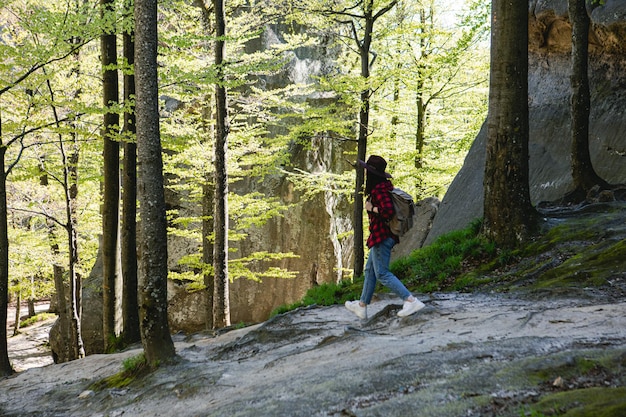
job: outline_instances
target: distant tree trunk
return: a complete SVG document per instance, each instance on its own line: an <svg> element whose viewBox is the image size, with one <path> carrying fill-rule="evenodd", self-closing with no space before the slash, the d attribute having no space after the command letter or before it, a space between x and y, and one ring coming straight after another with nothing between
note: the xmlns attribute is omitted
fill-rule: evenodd
<svg viewBox="0 0 626 417"><path fill-rule="evenodd" d="M416 156L414 161L417 172L415 188L416 186L416 191L415 195L418 200L425 197L425 193L422 168L423 168L423 158L427 117L427 102L424 98L424 90L428 76L424 62L428 57L427 43L428 45L427 31L432 29L434 25L432 19L434 13L432 9L433 6L431 2L429 11L425 9L426 6L420 8L420 18L421 28L418 35L420 44L419 59L417 66L418 72L416 86L416 107L417 111L415 141L415 146Z"/></svg>
<svg viewBox="0 0 626 417"><path fill-rule="evenodd" d="M28 316L32 317L36 315L35 302L35 277L34 274L31 278L30 294L27 300ZM37 278L42 279L41 275L37 275Z"/></svg>
<svg viewBox="0 0 626 417"><path fill-rule="evenodd" d="M365 173L363 169L357 168L356 175L354 202L353 224L354 236L354 261L353 276L357 277L362 275L364 270L364 236L363 213L363 191L365 179ZM370 54L374 21L373 14L373 0L365 0L363 7L364 33L362 40L354 39L359 47L359 51L361 68L360 75L367 81L370 75ZM369 114L371 89L367 88L361 92L361 103L359 115L359 132L357 142L357 158L362 161L366 160L368 132L369 126Z"/></svg>
<svg viewBox="0 0 626 417"><path fill-rule="evenodd" d="M105 111L102 134L103 140L103 172L102 235L103 285L103 334L105 351L111 351L114 347L117 334L116 306L119 301L116 296L118 289L118 240L119 218L119 142L117 138L117 132L119 128L119 116L116 109ZM103 71L103 104L106 109L119 103L119 95L117 64L117 54L115 24L101 35L101 59ZM114 12L114 0L100 0L101 17L111 16Z"/></svg>
<svg viewBox="0 0 626 417"><path fill-rule="evenodd" d="M390 138L393 143L396 143L398 132L398 127L400 123L401 116L400 108L401 86L400 76L393 76L393 97L393 113L390 121L391 127ZM399 27L405 24L407 18L406 3L401 2L396 8L395 24ZM399 37L396 40L396 51L393 53L399 57L402 53L402 45L405 40ZM395 63L396 71L400 74L405 63L399 60Z"/></svg>
<svg viewBox="0 0 626 417"><path fill-rule="evenodd" d="M228 106L225 82L224 60L225 44L225 17L223 0L214 0L214 7L216 23L215 63L217 71L216 96L216 119L215 164L215 197L214 226L215 236L213 261L215 282L213 302L213 318L214 328L222 328L230 325L229 285L228 264L228 176L226 163L227 157L229 126L228 115Z"/></svg>
<svg viewBox="0 0 626 417"><path fill-rule="evenodd" d="M69 360L70 356L70 344L72 339L69 324L70 318L67 305L66 288L64 281L64 268L56 261L60 253L59 246L57 242L55 223L47 217L46 224L51 251L54 260L52 265L53 271L53 278L57 301L57 312L62 352L56 352L55 362L64 362ZM46 169L45 155L39 155L39 171L40 185L47 188L49 184L48 176Z"/></svg>
<svg viewBox="0 0 626 417"><path fill-rule="evenodd" d="M9 281L9 253L8 224L7 220L8 216L7 203L6 182L5 157L7 148L2 142L1 116L0 118L0 377L9 376L14 372L8 357L7 332L8 287Z"/></svg>
<svg viewBox="0 0 626 417"><path fill-rule="evenodd" d="M583 201L587 193L594 185L599 185L604 188L608 188L608 183L599 177L593 168L589 148L589 129L590 95L588 72L588 46L590 19L587 13L585 0L569 0L569 14L572 27L571 86L572 93L571 104L572 148L571 152L572 164L571 168L574 185L574 191L568 195L570 199Z"/></svg>
<svg viewBox="0 0 626 417"><path fill-rule="evenodd" d="M160 137L157 66L157 0L135 0L135 63L137 139L138 172L138 194L140 206L139 213L141 219L139 268L138 281L140 300L140 321L142 345L147 362L152 367L157 367L159 363L171 361L175 356L175 350L169 329L167 310L167 281L168 269L167 232L162 153Z"/></svg>
<svg viewBox="0 0 626 417"><path fill-rule="evenodd" d="M359 50L361 69L360 76L368 82L372 63L370 59L374 22L396 5L397 1L392 1L374 15L374 0L366 0L362 3L363 13L361 17L363 28L363 38L359 39L353 25L353 36ZM356 171L353 220L354 246L354 257L353 276L357 277L363 275L364 265L363 188L365 180L364 170L359 167ZM361 104L359 115L359 132L357 142L357 159L366 160L367 148L367 142L369 134L369 119L370 101L372 90L367 86L360 94Z"/></svg>
<svg viewBox="0 0 626 417"><path fill-rule="evenodd" d="M70 117L70 122L72 143L70 154L66 149L66 141L62 134L58 134L58 147L60 151L63 164L63 177L62 181L65 201L66 221L64 227L67 234L68 244L68 269L70 294L68 307L65 301L65 288L62 275L63 269L55 265L53 269L61 314L66 314L59 317L61 336L66 338L66 343L63 343L63 351L56 358L61 361L68 361L83 358L85 354L81 328L82 308L82 284L80 275L77 270L79 262L77 209L78 185L78 165L80 152L79 141L76 127L77 117ZM48 185L48 179L45 170L45 156L40 156L40 183L43 187ZM74 62L74 69L70 75L77 77L80 72L80 62L78 49L72 54ZM58 253L58 246L55 240L54 226L49 222L48 227L49 236L52 243L52 250L54 254ZM62 125L56 108L53 104L52 110L58 128ZM50 81L46 81L51 100L54 103L54 93ZM77 88L73 91L75 100L79 98L81 89ZM69 40L76 45L81 41L74 37Z"/></svg>
<svg viewBox="0 0 626 417"><path fill-rule="evenodd" d="M213 317L215 282L215 275L209 270L209 266L213 267L214 259L214 246L212 236L214 232L215 186L215 173L208 168L204 175L204 182L202 186L202 262L204 267L203 274L203 280L207 297L206 314L206 329L210 330L215 328ZM213 94L206 98L203 109L203 128L206 140L203 142L208 146L210 146L215 136L215 130L211 121L214 118L212 106L213 100ZM211 17L214 16L214 10L207 8L208 4L203 2L197 2L198 6L201 10L201 19L205 33L210 34L215 34L211 24Z"/></svg>
<svg viewBox="0 0 626 417"><path fill-rule="evenodd" d="M126 62L129 68L124 69L124 102L127 110L124 114L124 155L122 189L123 189L122 212L121 258L123 282L122 310L123 328L123 339L126 344L131 344L141 340L140 332L137 281L137 225L136 220L137 186L136 161L137 155L135 138L136 130L136 123L132 104L134 100L135 90L134 74L130 70L134 62L134 34L132 28L123 33L123 51ZM125 11L132 17L132 2L127 1Z"/></svg>
<svg viewBox="0 0 626 417"><path fill-rule="evenodd" d="M492 0L491 76L489 102L487 153L484 180L484 211L483 234L489 239L497 243L499 247L514 247L530 235L536 212L530 203L528 161L528 137L529 133L528 100L528 8L527 2L513 2L501 0Z"/></svg>
<svg viewBox="0 0 626 417"><path fill-rule="evenodd" d="M215 189L212 178L212 174L208 172L203 187L203 198L202 243L202 261L205 266L213 265L214 261L214 245L209 237L214 233L214 217L215 195ZM207 297L207 304L206 308L207 318L206 324L207 330L215 328L213 317L215 284L215 275L204 269L203 278L206 289Z"/></svg>
<svg viewBox="0 0 626 417"><path fill-rule="evenodd" d="M65 162L64 175L64 179L66 198L66 212L67 218L66 229L68 237L69 269L68 267L70 282L70 330L72 338L72 347L70 359L77 359L85 357L85 353L81 327L82 309L82 280L77 270L76 271L79 262L78 239L77 205L78 189L78 179L77 170L79 158L79 153L78 138L74 134L74 139L73 148L69 157ZM62 140L59 146L63 147Z"/></svg>
<svg viewBox="0 0 626 417"><path fill-rule="evenodd" d="M21 291L18 290L16 296L16 300L15 319L13 332L13 336L15 336L19 334L20 325L21 309Z"/></svg>

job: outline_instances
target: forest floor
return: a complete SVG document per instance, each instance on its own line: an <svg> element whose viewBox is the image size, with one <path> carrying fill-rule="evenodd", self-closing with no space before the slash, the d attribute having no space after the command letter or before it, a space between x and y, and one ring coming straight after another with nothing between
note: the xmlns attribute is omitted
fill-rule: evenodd
<svg viewBox="0 0 626 417"><path fill-rule="evenodd" d="M533 277L511 280L509 271L521 268L516 265L501 273L508 286L506 292L491 288L471 293L417 294L427 307L407 319L396 317L401 301L384 293L371 305L368 321L360 321L342 306L313 306L282 314L256 325L216 335L205 333L174 336L178 360L126 385L103 387L101 381L123 370L123 362L142 353L139 345L120 353L93 356L62 364L55 364L43 353L50 320L23 329L20 335L9 339L10 358L18 373L0 381L0 417L129 416L253 416L257 417L386 416L454 417L469 416L519 417L524 416L592 416L623 417L626 413L626 272L622 247L626 226L626 209L619 218L606 216L608 224L592 212L594 227L603 236L568 244L567 253L615 241L622 252L606 284L598 287L562 283L554 287L532 287ZM564 247L552 247L551 253L540 254L534 263L545 265L544 258L565 257ZM578 268L581 273L592 274L585 265L595 261L586 258ZM580 219L575 216L560 216L560 223Z"/></svg>
<svg viewBox="0 0 626 417"><path fill-rule="evenodd" d="M18 334L14 336L14 327L16 311L15 304L11 303L8 308L7 313L7 334L11 336L7 339L7 343L10 359L13 367L16 372L24 371L31 368L35 368L50 365L53 361L49 345L49 335L50 329L56 318L56 316L40 321L19 330ZM35 305L35 313L47 312L49 308L49 302L40 302ZM27 310L21 309L22 320L25 318L24 314Z"/></svg>

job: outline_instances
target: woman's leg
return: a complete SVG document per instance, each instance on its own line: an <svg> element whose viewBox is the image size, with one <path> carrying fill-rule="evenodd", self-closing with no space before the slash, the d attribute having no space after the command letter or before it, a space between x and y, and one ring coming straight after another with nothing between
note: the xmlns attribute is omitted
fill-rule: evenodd
<svg viewBox="0 0 626 417"><path fill-rule="evenodd" d="M364 282L361 296L360 301L366 305L370 304L372 298L375 290L376 284L376 276L374 268L375 258L376 254L371 248L369 254L364 271Z"/></svg>
<svg viewBox="0 0 626 417"><path fill-rule="evenodd" d="M396 242L391 238L386 239L386 240L370 249L368 265L372 259L372 267L375 273L375 277L384 285L399 296L403 300L405 300L411 296L411 294L401 281L389 270L389 266L391 251Z"/></svg>

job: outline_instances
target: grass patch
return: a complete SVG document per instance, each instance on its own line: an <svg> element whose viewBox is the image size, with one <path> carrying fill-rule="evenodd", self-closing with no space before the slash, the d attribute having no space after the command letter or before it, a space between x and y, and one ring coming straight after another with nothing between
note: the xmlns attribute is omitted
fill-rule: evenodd
<svg viewBox="0 0 626 417"><path fill-rule="evenodd" d="M55 318L57 314L44 312L45 313L39 313L26 319L21 321L20 324L20 328L27 327L34 324L39 322L46 321L49 319L54 318Z"/></svg>
<svg viewBox="0 0 626 417"><path fill-rule="evenodd" d="M538 290L605 285L626 269L626 233L623 223L623 211L617 210L599 215L593 212L576 217L546 221L543 231L525 246L511 250L503 250L479 234L483 223L476 219L467 228L442 235L432 244L416 250L406 257L393 261L389 268L413 293L428 293L438 291L471 291L475 290L508 291L520 288ZM281 306L273 312L271 316L309 305L333 305L360 298L363 277L358 277L353 280L334 284L326 284L310 289L302 299L294 304ZM377 292L387 292L386 288L379 285Z"/></svg>
<svg viewBox="0 0 626 417"><path fill-rule="evenodd" d="M407 257L397 260L391 264L390 268L405 284L411 290L424 293L445 290L458 290L481 284L480 273L481 269L491 269L495 266L508 261L508 253L498 253L496 245L480 236L481 221L476 220L465 229L443 235L430 245L415 251ZM465 271L474 271L474 275L465 275Z"/></svg>
<svg viewBox="0 0 626 417"><path fill-rule="evenodd" d="M479 234L481 222L476 220L466 229L449 233L442 236L429 246L414 251L411 255L393 262L390 266L390 270L403 281L410 291L425 293L447 289L454 290L479 285L485 281L483 275L463 275L463 271L474 271L480 266L486 264L492 265L501 263L504 258L497 251L495 245L482 238ZM330 305L343 304L345 301L359 299L363 282L362 276L350 281L346 280L339 283L327 283L309 289L303 299L295 303L278 307L271 313L271 317L308 305ZM381 292L389 291L380 284L377 290Z"/></svg>
<svg viewBox="0 0 626 417"><path fill-rule="evenodd" d="M592 388L579 389L556 393L547 395L531 407L533 415L545 415L565 417L621 417L626 416L626 387L602 388L604 387L594 387Z"/></svg>
<svg viewBox="0 0 626 417"><path fill-rule="evenodd" d="M111 388L122 388L127 386L137 379L149 374L149 367L143 353L136 356L128 358L122 362L123 370L115 374L105 378L92 384L89 388L95 391Z"/></svg>
<svg viewBox="0 0 626 417"><path fill-rule="evenodd" d="M326 283L309 289L302 300L292 304L279 306L269 315L271 317L309 305L321 305L326 306L338 304L343 304L345 301L357 299L360 297L363 280L362 277L354 281L345 280L337 284L333 283Z"/></svg>

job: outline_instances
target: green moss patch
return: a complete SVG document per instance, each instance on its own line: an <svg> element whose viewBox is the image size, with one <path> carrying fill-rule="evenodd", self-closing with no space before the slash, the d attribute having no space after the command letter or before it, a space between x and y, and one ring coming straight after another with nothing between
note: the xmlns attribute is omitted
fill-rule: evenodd
<svg viewBox="0 0 626 417"><path fill-rule="evenodd" d="M128 386L134 381L148 374L150 372L144 355L140 353L140 355L126 359L123 363L123 370L115 374L94 383L88 388L92 390L97 391L109 388L122 388Z"/></svg>
<svg viewBox="0 0 626 417"><path fill-rule="evenodd" d="M626 416L626 387L607 388L595 387L593 388L579 389L551 394L547 395L531 407L532 411L532 415L538 415L568 417L622 417Z"/></svg>

